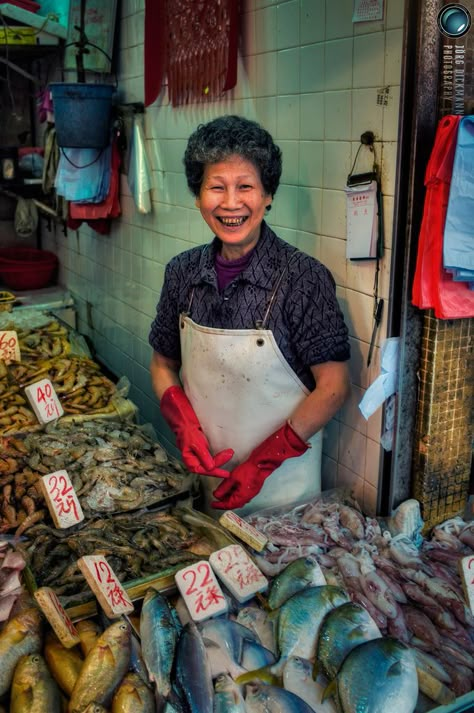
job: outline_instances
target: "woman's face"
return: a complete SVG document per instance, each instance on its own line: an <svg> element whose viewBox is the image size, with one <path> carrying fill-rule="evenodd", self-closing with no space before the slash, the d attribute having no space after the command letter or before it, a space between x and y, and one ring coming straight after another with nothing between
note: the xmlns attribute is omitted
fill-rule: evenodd
<svg viewBox="0 0 474 713"><path fill-rule="evenodd" d="M253 163L236 155L218 163L208 164L205 168L200 194L195 203L211 230L223 242L222 253L223 258L233 259L242 256L251 250L259 240L261 223L265 214L265 208L273 202L271 196L266 193L262 184L259 172Z"/></svg>

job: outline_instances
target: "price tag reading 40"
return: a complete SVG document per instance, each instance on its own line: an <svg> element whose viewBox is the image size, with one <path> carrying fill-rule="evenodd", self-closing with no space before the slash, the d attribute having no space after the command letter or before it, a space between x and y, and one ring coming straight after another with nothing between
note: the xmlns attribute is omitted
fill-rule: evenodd
<svg viewBox="0 0 474 713"><path fill-rule="evenodd" d="M46 378L25 388L25 393L40 423L46 423L54 420L63 415L64 411L50 380Z"/></svg>
<svg viewBox="0 0 474 713"><path fill-rule="evenodd" d="M175 582L185 602L193 621L201 621L225 613L228 609L228 605L221 588L211 567L207 561L203 560L178 571L175 575Z"/></svg>
<svg viewBox="0 0 474 713"><path fill-rule="evenodd" d="M17 331L0 331L0 359L8 363L12 361L21 361L21 357L18 340Z"/></svg>
<svg viewBox="0 0 474 713"><path fill-rule="evenodd" d="M79 501L66 470L61 470L41 477L40 483L51 515L57 528L67 528L77 524L85 518Z"/></svg>
<svg viewBox="0 0 474 713"><path fill-rule="evenodd" d="M80 558L77 563L87 582L96 597L106 616L110 618L115 618L133 612L134 606L120 582L110 566L104 556L98 555L91 555Z"/></svg>

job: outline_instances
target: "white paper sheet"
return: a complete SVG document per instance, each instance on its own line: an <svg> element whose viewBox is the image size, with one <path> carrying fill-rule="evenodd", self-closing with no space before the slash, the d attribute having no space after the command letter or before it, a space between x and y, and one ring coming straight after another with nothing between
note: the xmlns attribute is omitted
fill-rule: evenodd
<svg viewBox="0 0 474 713"><path fill-rule="evenodd" d="M399 337L384 340L381 350L381 373L369 387L363 397L359 405L359 408L364 418L368 419L383 403L387 399L397 391L398 385L399 342Z"/></svg>

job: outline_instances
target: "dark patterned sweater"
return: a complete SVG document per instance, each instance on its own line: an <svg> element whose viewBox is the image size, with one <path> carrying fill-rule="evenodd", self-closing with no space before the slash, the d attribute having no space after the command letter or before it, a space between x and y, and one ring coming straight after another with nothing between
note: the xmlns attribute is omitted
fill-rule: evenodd
<svg viewBox="0 0 474 713"><path fill-rule="evenodd" d="M174 257L166 267L164 284L149 337L153 349L166 357L180 361L179 313L188 311L192 320L203 326L225 329L253 329L263 320L270 304L270 310L264 327L271 330L278 345L286 360L308 389L313 390L315 385L310 366L330 361L346 361L350 355L348 331L336 298L334 280L328 269L320 262L283 241L263 221L261 234L250 263L221 293L218 289L214 258L221 245L217 237L212 243L193 248Z"/></svg>

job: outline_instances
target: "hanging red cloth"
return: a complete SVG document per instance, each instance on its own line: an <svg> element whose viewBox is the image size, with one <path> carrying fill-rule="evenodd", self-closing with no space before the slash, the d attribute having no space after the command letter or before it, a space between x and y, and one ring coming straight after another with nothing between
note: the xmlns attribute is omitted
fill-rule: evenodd
<svg viewBox="0 0 474 713"><path fill-rule="evenodd" d="M452 275L443 268L443 237L459 123L462 116L449 115L442 118L438 125L433 148L427 167L425 175L426 190L422 222L420 231L416 267L412 292L412 303L422 309L433 308L436 318L447 319L469 317L474 316L474 291L470 291L466 283L453 281Z"/></svg>
<svg viewBox="0 0 474 713"><path fill-rule="evenodd" d="M238 0L162 0L146 0L145 9L145 107L150 104L158 97L165 74L167 78L169 98L173 106L186 103L219 98L223 92L235 87L237 77L238 31Z"/></svg>
<svg viewBox="0 0 474 713"><path fill-rule="evenodd" d="M165 0L145 0L145 22L144 55L145 106L148 106L154 102L160 93L166 72L166 57L167 41L166 18L166 7Z"/></svg>

